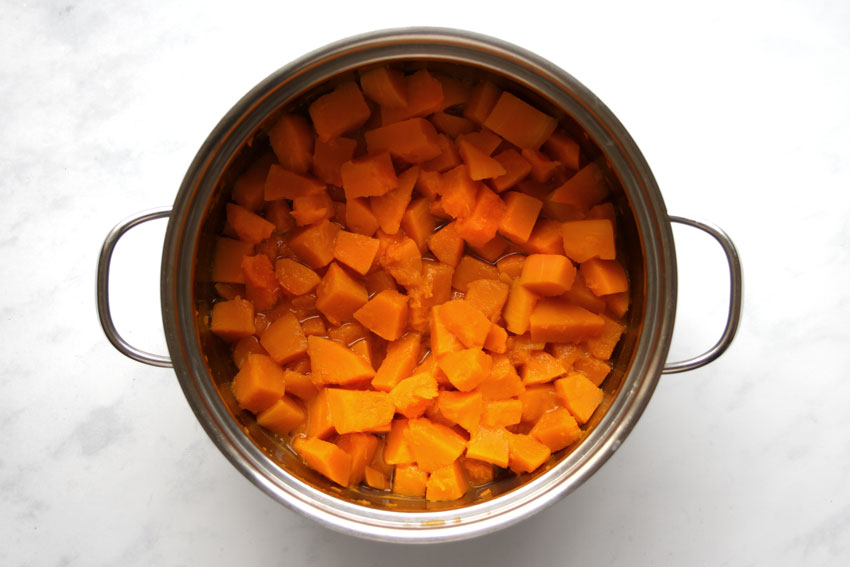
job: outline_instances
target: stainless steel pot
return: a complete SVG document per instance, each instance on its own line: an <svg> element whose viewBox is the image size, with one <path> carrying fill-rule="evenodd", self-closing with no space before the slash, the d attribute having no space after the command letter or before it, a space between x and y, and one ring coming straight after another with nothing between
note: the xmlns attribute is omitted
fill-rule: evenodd
<svg viewBox="0 0 850 567"><path fill-rule="evenodd" d="M172 207L138 214L118 224L108 236L102 249L97 279L99 315L107 336L119 351L138 361L157 366L173 366L190 405L214 443L239 471L276 500L334 529L367 538L401 542L432 542L464 539L506 527L557 501L583 482L616 451L643 412L661 374L698 368L716 358L731 344L741 312L741 268L733 243L721 230L704 223L668 216L652 173L631 137L608 109L578 81L549 62L518 47L488 37L454 30L420 28L384 31L353 37L320 49L276 71L239 101L212 131L192 162ZM363 490L341 489L301 464L295 455L238 409L227 386L235 371L226 347L209 332L206 320L213 296L209 270L213 239L224 223L222 211L230 184L263 136L263 129L288 105L319 95L327 82L360 68L386 62L413 67L423 64L448 71L488 77L521 93L530 101L558 117L580 139L585 152L605 163L621 222L619 238L632 284L628 331L615 353L613 371L603 384L606 398L590 423L587 437L575 448L557 453L541 471L491 485L490 493L472 492L457 503L426 503ZM722 245L730 268L730 304L726 327L718 343L697 358L665 365L676 311L676 264L671 222L679 222L704 230ZM158 356L138 350L121 338L110 317L108 294L109 265L114 245L127 230L150 219L169 217L162 258L161 285L162 315L170 356Z"/></svg>

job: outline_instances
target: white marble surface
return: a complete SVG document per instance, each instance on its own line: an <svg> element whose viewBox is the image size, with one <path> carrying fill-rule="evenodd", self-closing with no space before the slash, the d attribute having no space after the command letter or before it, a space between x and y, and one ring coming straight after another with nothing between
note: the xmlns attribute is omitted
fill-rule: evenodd
<svg viewBox="0 0 850 567"><path fill-rule="evenodd" d="M99 2L8 0L0 12L0 215L2 369L0 377L0 565L334 565L568 564L587 565L847 565L850 560L850 329L850 5L842 1L705 2L696 10L678 2L561 2L508 8L501 3L426 2L331 3ZM736 343L720 360L702 370L663 378L642 420L617 454L580 489L552 508L502 533L466 542L422 548L372 543L333 533L273 502L235 471L197 425L172 372L138 364L117 353L104 338L95 313L94 277L97 252L107 231L121 218L143 209L170 204L192 156L223 113L260 78L305 52L354 33L402 25L440 25L471 29L521 44L568 70L602 98L628 128L652 166L671 213L711 220L726 229L740 248L745 270L745 313ZM720 332L726 281L718 249L678 227L681 301L672 358L698 352ZM138 346L164 351L158 312L158 258L164 223L134 232L119 246L113 289L118 324Z"/></svg>

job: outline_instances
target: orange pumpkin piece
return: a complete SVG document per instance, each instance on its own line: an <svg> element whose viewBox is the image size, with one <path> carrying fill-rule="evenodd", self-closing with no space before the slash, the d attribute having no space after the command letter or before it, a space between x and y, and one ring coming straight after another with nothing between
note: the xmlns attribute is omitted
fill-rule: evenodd
<svg viewBox="0 0 850 567"><path fill-rule="evenodd" d="M354 81L348 81L336 87L333 91L318 98L309 106L308 111L320 141L326 141L351 131L363 125L368 119L371 113L360 89Z"/></svg>
<svg viewBox="0 0 850 567"><path fill-rule="evenodd" d="M491 357L493 362L490 374L478 387L476 391L480 392L484 400L495 400L504 399L521 396L526 390L514 366L506 356L502 355L495 355Z"/></svg>
<svg viewBox="0 0 850 567"><path fill-rule="evenodd" d="M392 420L395 409L387 393L368 390L353 390L337 388L327 388L326 390L332 423L339 434L368 431L389 424Z"/></svg>
<svg viewBox="0 0 850 567"><path fill-rule="evenodd" d="M351 472L349 480L349 486L357 486L364 478L367 466L371 463L378 449L379 441L375 435L369 433L359 432L354 432L341 435L336 439L336 445L342 449L351 456L352 462Z"/></svg>
<svg viewBox="0 0 850 567"><path fill-rule="evenodd" d="M453 430L447 426L433 422L426 418L416 418L408 421L408 428L404 435L417 463L418 467L422 470L429 473L454 462L464 451L466 447L466 440Z"/></svg>
<svg viewBox="0 0 850 567"><path fill-rule="evenodd" d="M529 329L532 340L548 342L578 342L600 335L605 321L599 316L583 308L558 298L546 298L538 302L531 314L529 320Z"/></svg>
<svg viewBox="0 0 850 567"><path fill-rule="evenodd" d="M414 464L405 464L396 466L393 476L393 483L392 488L394 493L403 496L418 498L425 497L427 490L427 483L429 475Z"/></svg>
<svg viewBox="0 0 850 567"><path fill-rule="evenodd" d="M353 159L342 164L340 170L346 201L360 197L379 196L387 193L398 186L399 181L394 169L390 155L387 151L377 151L371 154Z"/></svg>
<svg viewBox="0 0 850 567"><path fill-rule="evenodd" d="M575 418L578 423L582 425L588 421L603 399L603 391L595 385L584 375L578 373L574 373L555 381L554 386L559 397L566 408Z"/></svg>
<svg viewBox="0 0 850 567"><path fill-rule="evenodd" d="M407 419L394 419L391 424L391 431L386 435L382 456L387 465L401 465L413 463L415 458L406 438L406 434L409 427L409 423Z"/></svg>
<svg viewBox="0 0 850 567"><path fill-rule="evenodd" d="M421 253L424 253L428 247L428 240L433 234L436 222L430 211L429 203L428 199L423 197L415 200L409 204L403 214L400 227L404 230L405 234L415 241Z"/></svg>
<svg viewBox="0 0 850 567"><path fill-rule="evenodd" d="M372 236L379 227L378 221L371 207L369 199L365 198L347 199L345 214L345 224L354 232L367 236Z"/></svg>
<svg viewBox="0 0 850 567"><path fill-rule="evenodd" d="M461 158L456 147L455 143L444 134L439 134L437 139L440 149L440 154L436 157L422 163L423 170L443 172L453 168L461 164Z"/></svg>
<svg viewBox="0 0 850 567"><path fill-rule="evenodd" d="M407 94L407 104L403 107L397 108L382 106L381 111L381 122L385 125L409 118L427 115L440 109L444 98L442 84L435 76L425 69L421 69L405 77L405 83Z"/></svg>
<svg viewBox="0 0 850 567"><path fill-rule="evenodd" d="M275 263L275 275L282 289L287 293L295 296L299 296L307 294L313 291L319 283L321 279L316 272L307 266L288 258L280 258Z"/></svg>
<svg viewBox="0 0 850 567"><path fill-rule="evenodd" d="M474 280L468 284L466 294L464 300L479 310L492 322L498 321L501 317L502 310L507 299L510 287L503 282L492 279Z"/></svg>
<svg viewBox="0 0 850 567"><path fill-rule="evenodd" d="M479 124L484 123L493 109L502 91L489 80L484 80L476 84L472 90L463 111L463 115L468 118Z"/></svg>
<svg viewBox="0 0 850 567"><path fill-rule="evenodd" d="M238 297L232 300L216 302L213 306L210 329L215 334L226 341L231 342L254 335L255 331L254 318L254 305L249 301Z"/></svg>
<svg viewBox="0 0 850 567"><path fill-rule="evenodd" d="M567 167L573 170L578 170L580 167L580 146L575 140L560 132L554 132L543 145L543 151L555 160L559 161Z"/></svg>
<svg viewBox="0 0 850 567"><path fill-rule="evenodd" d="M249 355L252 354L268 354L261 346L257 337L252 335L244 337L235 342L231 352L233 361L237 368L241 368Z"/></svg>
<svg viewBox="0 0 850 567"><path fill-rule="evenodd" d="M477 280L486 279L499 280L499 274L498 269L494 266L468 255L463 255L457 265L453 277L452 286L459 291L466 292L470 283Z"/></svg>
<svg viewBox="0 0 850 567"><path fill-rule="evenodd" d="M226 214L227 222L234 230L241 240L256 244L268 238L274 230L274 225L260 216L253 213L247 209L233 203L226 203Z"/></svg>
<svg viewBox="0 0 850 567"><path fill-rule="evenodd" d="M521 434L511 434L509 437L509 445L510 451L509 466L515 473L532 472L545 463L551 454L551 450L544 444L529 435Z"/></svg>
<svg viewBox="0 0 850 567"><path fill-rule="evenodd" d="M449 501L461 498L470 488L462 467L456 460L453 464L447 465L436 470L431 473L426 484L426 494L425 496L428 501Z"/></svg>
<svg viewBox="0 0 850 567"><path fill-rule="evenodd" d="M558 408L542 415L528 434L548 447L553 452L558 451L578 441L582 436L582 432L573 416L565 408Z"/></svg>
<svg viewBox="0 0 850 567"><path fill-rule="evenodd" d="M282 234L288 233L294 225L294 220L291 215L291 210L287 201L283 199L274 201L266 202L265 209L265 219L273 223L276 231Z"/></svg>
<svg viewBox="0 0 850 567"><path fill-rule="evenodd" d="M391 485L389 481L388 476L379 470L367 464L364 469L364 480L367 485L368 486L377 490L385 490L389 489Z"/></svg>
<svg viewBox="0 0 850 567"><path fill-rule="evenodd" d="M500 163L505 173L492 179L491 184L495 191L500 193L514 186L525 178L531 173L532 169L531 163L518 152L514 149L510 148L493 156L493 159Z"/></svg>
<svg viewBox="0 0 850 567"><path fill-rule="evenodd" d="M603 296L628 291L628 280L625 270L619 262L612 260L602 260L594 258L581 264L579 270L583 277L589 289L597 296Z"/></svg>
<svg viewBox="0 0 850 567"><path fill-rule="evenodd" d="M493 481L495 476L493 464L483 462L479 460L470 458L462 458L459 461L470 484L474 486L483 486Z"/></svg>
<svg viewBox="0 0 850 567"><path fill-rule="evenodd" d="M562 298L581 307L598 314L602 313L606 308L607 304L604 297L598 297L588 288L583 275L580 269L576 274L572 287L562 295Z"/></svg>
<svg viewBox="0 0 850 567"><path fill-rule="evenodd" d="M472 180L477 180L500 177L508 172L506 170L499 161L493 158L471 142L468 138L462 136L458 138L457 146L460 156L468 168L468 172Z"/></svg>
<svg viewBox="0 0 850 567"><path fill-rule="evenodd" d="M522 156L531 164L531 178L538 183L544 183L550 179L561 166L561 162L551 160L544 154L539 151L528 148L522 148Z"/></svg>
<svg viewBox="0 0 850 567"><path fill-rule="evenodd" d="M283 369L267 356L260 354L251 354L247 359L232 381L231 388L234 396L240 407L257 414L269 408L285 394L285 381Z"/></svg>
<svg viewBox="0 0 850 567"><path fill-rule="evenodd" d="M360 75L360 84L365 96L382 106L390 108L403 108L407 106L407 84L404 76L400 71L384 66L366 71Z"/></svg>
<svg viewBox="0 0 850 567"><path fill-rule="evenodd" d="M562 226L563 245L567 256L579 263L584 262L592 258L599 258L605 260L613 260L616 256L616 252L613 225L609 219L592 219L564 222Z"/></svg>
<svg viewBox="0 0 850 567"><path fill-rule="evenodd" d="M441 111L430 114L429 119L437 130L452 138L457 138L459 135L471 132L477 129L477 125L469 119L464 117L446 113Z"/></svg>
<svg viewBox="0 0 850 567"><path fill-rule="evenodd" d="M482 184L479 188L473 209L468 216L458 218L456 228L457 232L466 242L475 247L482 247L494 238L506 210L506 206L498 195Z"/></svg>
<svg viewBox="0 0 850 567"><path fill-rule="evenodd" d="M367 274L363 279L370 297L385 290L397 290L396 282L384 269L376 269Z"/></svg>
<svg viewBox="0 0 850 567"><path fill-rule="evenodd" d="M463 299L448 301L441 305L439 313L440 319L449 331L455 336L468 348L482 348L489 332L491 324L488 318L478 309L474 305Z"/></svg>
<svg viewBox="0 0 850 567"><path fill-rule="evenodd" d="M336 263L332 262L317 288L316 297L316 307L328 320L332 325L338 325L344 321L352 319L354 312L365 304L368 300L368 294L364 285L355 279Z"/></svg>
<svg viewBox="0 0 850 567"><path fill-rule="evenodd" d="M421 163L438 157L442 152L436 130L432 124L423 118L416 117L390 124L374 129L366 131L364 135L369 154L377 154L383 152L388 152L394 156L408 163Z"/></svg>
<svg viewBox="0 0 850 567"><path fill-rule="evenodd" d="M353 314L354 318L368 329L386 340L393 341L401 337L407 325L408 317L408 298L395 290L384 290L377 294Z"/></svg>
<svg viewBox="0 0 850 567"><path fill-rule="evenodd" d="M521 373L523 384L527 385L545 383L565 374L566 370L558 360L550 354L544 351L533 351L523 366Z"/></svg>
<svg viewBox="0 0 850 567"><path fill-rule="evenodd" d="M438 109L440 111L466 103L470 95L471 85L467 82L452 76L440 73L432 73L433 77L440 82L442 88L443 98Z"/></svg>
<svg viewBox="0 0 850 567"><path fill-rule="evenodd" d="M601 316L604 322L600 335L587 340L586 343L589 353L596 358L602 360L606 360L610 359L614 349L625 330L625 326L602 314Z"/></svg>
<svg viewBox="0 0 850 567"><path fill-rule="evenodd" d="M328 219L334 216L334 203L326 191L325 191L301 197L296 197L293 201L293 206L291 212L297 226L303 226L315 223L323 219Z"/></svg>
<svg viewBox="0 0 850 567"><path fill-rule="evenodd" d="M485 402L481 418L481 424L486 427L496 428L501 427L505 427L517 424L521 422L522 414L522 403L519 399L513 398L507 399L493 400Z"/></svg>
<svg viewBox="0 0 850 567"><path fill-rule="evenodd" d="M455 229L455 221L452 221L433 233L428 241L428 247L439 261L452 267L456 267L462 256L464 247L464 242Z"/></svg>
<svg viewBox="0 0 850 567"><path fill-rule="evenodd" d="M516 278L512 283L503 312L503 317L505 321L507 330L518 335L524 334L529 328L531 316L537 304L539 297L523 285L520 278Z"/></svg>
<svg viewBox="0 0 850 567"><path fill-rule="evenodd" d="M423 415L429 403L438 396L438 385L432 373L422 372L413 375L400 381L388 394L398 412L408 418L415 418Z"/></svg>
<svg viewBox="0 0 850 567"><path fill-rule="evenodd" d="M439 203L443 210L453 218L465 218L472 214L477 198L480 184L471 179L466 165L460 165L443 173L439 185L439 189L441 197Z"/></svg>
<svg viewBox="0 0 850 567"><path fill-rule="evenodd" d="M231 197L234 202L252 212L256 212L261 209L264 203L264 191L266 178L271 164L275 163L275 158L273 154L266 152L249 165L245 172L234 181Z"/></svg>
<svg viewBox="0 0 850 567"><path fill-rule="evenodd" d="M501 276L506 276L509 281L519 277L522 271L526 256L522 254L513 254L502 258L497 263L497 268L500 274L500 279L504 280Z"/></svg>
<svg viewBox="0 0 850 567"><path fill-rule="evenodd" d="M528 361L531 355L532 351L539 351L545 349L546 345L546 341L536 341L531 338L529 334L510 336L508 342L508 357L512 363L517 365L524 364Z"/></svg>
<svg viewBox="0 0 850 567"><path fill-rule="evenodd" d="M511 191L504 194L505 211L498 228L499 233L515 243L522 244L526 243L529 239L536 223L542 207L542 201L520 192Z"/></svg>
<svg viewBox="0 0 850 567"><path fill-rule="evenodd" d="M301 321L302 329L306 337L307 336L316 335L321 336L325 336L327 332L323 319L319 316L315 316Z"/></svg>
<svg viewBox="0 0 850 567"><path fill-rule="evenodd" d="M444 354L438 360L438 365L445 373L452 385L460 391L471 391L487 378L492 366L492 359L479 348L470 348Z"/></svg>
<svg viewBox="0 0 850 567"><path fill-rule="evenodd" d="M550 254L564 254L561 223L550 219L539 219L523 248L529 253Z"/></svg>
<svg viewBox="0 0 850 567"><path fill-rule="evenodd" d="M285 364L302 356L307 352L307 341L300 324L295 315L291 313L286 313L271 323L261 336L260 343L272 359L278 364Z"/></svg>
<svg viewBox="0 0 850 567"><path fill-rule="evenodd" d="M261 426L279 435L287 435L294 429L306 421L306 412L299 404L290 397L285 395L257 416L257 423Z"/></svg>
<svg viewBox="0 0 850 567"><path fill-rule="evenodd" d="M556 203L569 205L583 212L587 212L592 206L598 204L607 197L608 191L601 168L595 163L591 162L582 168L574 175L550 194L547 200Z"/></svg>
<svg viewBox="0 0 850 567"><path fill-rule="evenodd" d="M244 274L241 269L242 257L249 255L253 252L253 245L249 242L222 237L217 240L213 256L212 279L217 282L240 283L244 283Z"/></svg>
<svg viewBox="0 0 850 567"><path fill-rule="evenodd" d="M484 344L485 349L494 353L506 353L507 332L503 327L495 323L492 323Z"/></svg>
<svg viewBox="0 0 850 567"><path fill-rule="evenodd" d="M532 292L542 296L554 296L563 294L572 286L576 273L576 269L570 260L564 256L559 254L554 255L544 254L532 254L527 257L524 263L520 280L524 287Z"/></svg>
<svg viewBox="0 0 850 567"><path fill-rule="evenodd" d="M422 257L416 242L405 236L389 238L385 246L379 254L379 263L393 278L400 285L407 287L414 287L421 284L422 274Z"/></svg>
<svg viewBox="0 0 850 567"><path fill-rule="evenodd" d="M335 444L316 438L296 438L292 444L293 448L305 462L310 467L331 480L341 486L349 486L352 464L351 456Z"/></svg>
<svg viewBox="0 0 850 567"><path fill-rule="evenodd" d="M627 313L630 301L628 291L617 293L604 296L607 307L611 314L618 318L623 318Z"/></svg>
<svg viewBox="0 0 850 567"><path fill-rule="evenodd" d="M416 165L409 168L398 177L398 183L396 187L385 194L370 199L370 205L373 213L383 231L388 234L395 234L399 229L407 206L410 201L413 188L417 178L419 169Z"/></svg>
<svg viewBox="0 0 850 567"><path fill-rule="evenodd" d="M312 157L314 142L314 134L311 126L304 116L298 114L288 113L281 116L268 133L270 143L279 163L286 169L299 173L307 173L312 163Z"/></svg>
<svg viewBox="0 0 850 567"><path fill-rule="evenodd" d="M502 427L479 427L472 434L467 446L466 456L471 459L489 463L502 468L508 467L510 454L509 441L510 433Z"/></svg>
<svg viewBox="0 0 850 567"><path fill-rule="evenodd" d="M436 408L443 417L453 424L459 425L468 431L473 432L478 428L483 407L482 394L477 391L461 392L449 390L441 390L438 395L436 403Z"/></svg>
<svg viewBox="0 0 850 567"><path fill-rule="evenodd" d="M548 382L547 384L535 385L527 387L524 392L518 396L522 404L522 423L534 423L538 421L541 416L559 406L559 398L556 392L554 384Z"/></svg>
<svg viewBox="0 0 850 567"><path fill-rule="evenodd" d="M331 436L335 432L331 416L327 393L328 389L322 388L317 395L306 403L307 413L307 424L305 434L308 438L320 438L325 439Z"/></svg>
<svg viewBox="0 0 850 567"><path fill-rule="evenodd" d="M273 307L277 302L281 290L272 265L268 257L262 253L255 256L244 256L242 262L242 268L245 275L246 298L251 301L258 311L264 311Z"/></svg>
<svg viewBox="0 0 850 567"><path fill-rule="evenodd" d="M352 159L356 150L357 142L348 138L338 137L326 141L316 140L314 147L312 159L312 173L319 179L325 183L334 185L338 187L342 187L342 178L340 172L342 164Z"/></svg>
<svg viewBox="0 0 850 567"><path fill-rule="evenodd" d="M440 316L440 311L443 305L436 305L432 307L429 323L430 341L430 346L432 354L439 360L444 354L461 350L463 346L459 339L452 334L445 326Z"/></svg>
<svg viewBox="0 0 850 567"><path fill-rule="evenodd" d="M499 259L504 253L509 246L509 242L497 235L481 246L471 246L472 251L480 258L488 262L492 263Z"/></svg>
<svg viewBox="0 0 850 567"><path fill-rule="evenodd" d="M510 142L521 148L538 149L552 134L557 124L556 119L542 112L508 92L502 92L483 125Z"/></svg>
<svg viewBox="0 0 850 567"><path fill-rule="evenodd" d="M318 394L318 390L310 376L287 368L284 372L284 378L286 386L286 393L291 394L306 402L312 399Z"/></svg>
<svg viewBox="0 0 850 567"><path fill-rule="evenodd" d="M606 362L597 359L589 355L587 356L581 356L574 362L574 370L586 376L594 385L599 386L605 379L611 370L611 366Z"/></svg>
<svg viewBox="0 0 850 567"><path fill-rule="evenodd" d="M379 367L371 383L374 389L387 392L391 391L401 380L410 376L419 360L421 340L421 335L417 333L409 333L403 337L388 344L386 356Z"/></svg>
<svg viewBox="0 0 850 567"><path fill-rule="evenodd" d="M281 199L293 199L319 193L325 190L326 185L313 177L288 170L276 164L272 164L269 169L264 188L264 201L273 201Z"/></svg>
<svg viewBox="0 0 850 567"><path fill-rule="evenodd" d="M346 385L360 383L373 377L375 372L366 361L341 343L317 336L309 336L307 340L307 353L310 359L313 381L317 384L335 384Z"/></svg>
<svg viewBox="0 0 850 567"><path fill-rule="evenodd" d="M326 218L315 224L307 226L292 234L288 241L288 246L295 254L312 268L317 269L328 265L333 260L333 248L337 232L341 229L338 224L333 223Z"/></svg>
<svg viewBox="0 0 850 567"><path fill-rule="evenodd" d="M340 230L336 236L333 251L334 258L338 260L358 273L365 276L371 268L379 248L379 240L361 234L349 232L345 230Z"/></svg>

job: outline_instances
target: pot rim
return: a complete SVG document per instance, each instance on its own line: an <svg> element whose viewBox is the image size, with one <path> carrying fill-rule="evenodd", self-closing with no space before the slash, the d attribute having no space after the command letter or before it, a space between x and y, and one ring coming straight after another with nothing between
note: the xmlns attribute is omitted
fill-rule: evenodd
<svg viewBox="0 0 850 567"><path fill-rule="evenodd" d="M485 35L455 29L418 27L376 31L347 38L310 53L272 73L238 101L211 132L191 164L176 196L163 247L161 292L165 335L174 368L192 410L214 443L243 475L279 502L338 531L374 540L423 543L460 540L502 529L554 503L585 481L618 449L646 407L661 374L671 341L676 302L676 266L671 226L657 184L634 141L607 107L576 79L552 63L520 47ZM312 487L283 470L250 440L228 411L206 369L198 335L195 304L192 290L199 230L218 177L236 151L279 104L323 79L390 55L398 59L425 58L473 65L509 75L514 80L529 85L561 106L592 137L614 168L632 207L644 257L645 315L633 356L619 392L600 421L576 449L543 474L498 497L461 508L420 512L396 512L357 505Z"/></svg>

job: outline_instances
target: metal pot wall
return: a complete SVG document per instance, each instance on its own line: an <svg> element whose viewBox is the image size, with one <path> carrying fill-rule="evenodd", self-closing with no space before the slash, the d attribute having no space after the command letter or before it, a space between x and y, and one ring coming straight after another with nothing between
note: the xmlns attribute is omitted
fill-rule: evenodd
<svg viewBox="0 0 850 567"><path fill-rule="evenodd" d="M141 362L159 366L173 366L190 406L214 443L239 471L276 500L334 529L367 538L403 542L431 542L464 539L506 527L555 502L583 482L616 451L643 412L662 373L685 371L706 364L724 352L734 337L741 311L741 268L733 243L722 231L709 225L668 215L652 173L631 137L608 109L578 81L549 62L518 47L488 37L454 30L420 28L383 31L347 39L313 52L272 74L241 99L212 131L189 168L172 208L141 213L118 224L105 241L98 270L98 309L106 335L119 351ZM541 471L492 484L489 494L473 490L459 502L439 504L401 498L370 491L339 488L302 464L281 442L258 427L249 413L240 411L227 386L236 372L226 346L209 332L207 320L214 294L208 274L214 238L223 226L223 209L230 185L264 139L264 131L282 110L320 95L328 82L364 67L387 63L413 68L422 65L465 76L488 77L557 117L581 142L583 151L604 165L620 220L618 240L632 282L628 330L614 354L612 372L603 384L605 399L589 424L587 437L577 446L557 453ZM694 359L665 365L676 311L676 264L671 222L681 222L708 232L724 248L730 266L730 309L724 334L712 348ZM142 352L123 340L110 319L108 294L109 263L115 243L129 229L150 219L169 217L162 258L161 285L162 314L169 352L167 357Z"/></svg>

